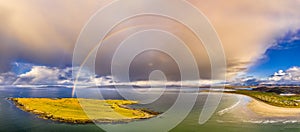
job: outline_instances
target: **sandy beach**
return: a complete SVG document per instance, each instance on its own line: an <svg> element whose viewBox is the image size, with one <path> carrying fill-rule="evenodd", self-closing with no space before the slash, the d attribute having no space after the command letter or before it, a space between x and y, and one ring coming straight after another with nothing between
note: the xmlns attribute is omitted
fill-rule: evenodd
<svg viewBox="0 0 300 132"><path fill-rule="evenodd" d="M261 116L266 117L287 117L300 116L300 108L285 108L273 106L257 100L256 99L252 99L249 103L248 105L249 109L258 114Z"/></svg>

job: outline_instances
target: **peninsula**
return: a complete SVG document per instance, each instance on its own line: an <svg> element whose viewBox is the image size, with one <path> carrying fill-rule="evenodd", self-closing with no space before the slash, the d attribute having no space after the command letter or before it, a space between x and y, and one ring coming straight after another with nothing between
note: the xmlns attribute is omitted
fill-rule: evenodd
<svg viewBox="0 0 300 132"><path fill-rule="evenodd" d="M73 123L80 124L96 122L104 123L128 122L143 119L147 119L155 116L159 114L159 113L144 109L132 109L125 106L128 105L137 104L137 101L125 100L103 100L76 98L60 98L56 99L48 98L8 98L15 103L17 107L24 111L32 113L38 115L38 117L45 119L50 119L56 121L68 123Z"/></svg>
<svg viewBox="0 0 300 132"><path fill-rule="evenodd" d="M300 108L300 96L297 94L293 95L293 94L287 96L283 94L281 94L271 91L267 91L249 90L236 90L234 91L228 91L225 93L229 93L240 94L245 95L253 98L257 100L268 104L274 106L282 107L287 108ZM274 89L271 90L275 90L275 87Z"/></svg>

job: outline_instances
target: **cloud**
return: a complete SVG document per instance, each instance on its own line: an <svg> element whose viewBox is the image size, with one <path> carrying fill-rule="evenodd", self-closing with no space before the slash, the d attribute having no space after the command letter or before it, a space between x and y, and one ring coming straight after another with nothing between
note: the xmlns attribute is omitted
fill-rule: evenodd
<svg viewBox="0 0 300 132"><path fill-rule="evenodd" d="M3 73L0 74L0 85L73 85L73 80L72 73L73 71L77 72L78 68L74 68L68 67L61 69L57 67L41 66L26 63L22 63L22 65L29 65L31 66L29 70L28 71L21 74L17 74L13 72L9 72ZM22 69L24 67L15 67L15 70L18 71L16 68ZM84 79L80 81L84 82Z"/></svg>
<svg viewBox="0 0 300 132"><path fill-rule="evenodd" d="M18 78L14 83L14 85L31 84L55 84L59 80L60 70L56 68L49 68L45 66L33 66L31 70L31 71L28 72L20 75L19 74Z"/></svg>
<svg viewBox="0 0 300 132"><path fill-rule="evenodd" d="M149 86L182 86L180 85L193 87L196 86L204 86L213 85L228 84L242 86L246 85L251 86L266 84L276 84L280 85L291 84L300 84L300 67L295 67L290 68L286 70L279 70L269 77L265 78L258 78L251 76L238 77L229 82L225 82L221 80L204 80L206 79L198 80L172 81L149 80L126 82L124 82L110 76L100 76L93 74L89 73L89 71L82 70L80 73L80 77L77 81L77 85L82 86L104 86L125 85L146 87ZM32 65L31 69L27 72L18 75L12 72L2 73L0 75L0 85L74 85L74 80L72 76L72 72L79 73L79 67L73 67L59 68L57 67L39 66L25 63L21 65Z"/></svg>
<svg viewBox="0 0 300 132"><path fill-rule="evenodd" d="M256 86L263 82L263 80L261 79L256 78L256 77L251 76L248 76L244 77L238 77L234 79L230 82L229 83L230 85L237 86Z"/></svg>
<svg viewBox="0 0 300 132"><path fill-rule="evenodd" d="M230 82L228 82L232 85L243 86L248 86L267 85L300 85L300 67L295 66L285 70L279 70L272 75L271 75L268 77L262 78L258 78L253 76L249 76L243 77L243 76L235 78Z"/></svg>
<svg viewBox="0 0 300 132"><path fill-rule="evenodd" d="M147 81L142 81L124 82L117 82L107 84L109 85L119 85L128 86L126 85L133 86L147 87L152 86L161 86L159 87L166 86L179 86L192 87L209 86L213 85L216 86L222 86L220 85L225 84L225 82L220 80L213 80L215 81L209 80L201 80L179 81L159 81L149 80Z"/></svg>
<svg viewBox="0 0 300 132"><path fill-rule="evenodd" d="M46 0L33 1L23 0L15 0L3 1L0 2L0 17L1 21L0 30L0 72L6 72L10 70L10 63L20 58L34 63L56 67L65 67L70 66L73 49L76 39L79 34L81 29L90 16L99 8L113 0L90 0L88 3L80 0L54 0L50 1ZM229 0L225 1L221 0L187 0L202 11L211 21L222 41L228 63L228 77L233 77L239 73L244 72L259 59L261 58L267 49L273 46L275 40L290 31L298 30L300 19L300 0L291 1L285 0L279 0L275 2L272 0ZM167 30L180 36L189 43L189 46L197 58L201 74L204 79L209 79L210 71L210 62L203 46L193 39L187 30L175 23L160 19L153 19L150 17L141 17L119 26L114 31L115 35L104 43L114 46L109 46L100 53L97 65L98 73L104 76L109 75L110 67L109 60L116 46L114 43L119 39L128 36L131 31L119 32L126 27L144 25L144 27L154 27ZM152 54L156 57L149 57L149 55L142 55L138 61L145 61L142 63L134 63L133 80L143 80L147 79L150 70L160 69L167 73L171 80L178 80L174 76L178 76L178 68L173 66L174 62L166 56L160 53ZM151 62L157 67L145 67L146 64ZM163 58L159 61L157 58ZM170 60L165 62L161 60ZM185 13L181 11L177 13ZM42 79L34 79L40 81ZM180 48L178 52L180 55Z"/></svg>
<svg viewBox="0 0 300 132"><path fill-rule="evenodd" d="M272 47L271 48L271 49L280 50L285 50L294 48L299 46L298 43L300 40L300 35L299 37L300 31L300 30L296 32L289 32L284 36L280 38L279 37L276 43L278 43Z"/></svg>
<svg viewBox="0 0 300 132"><path fill-rule="evenodd" d="M13 82L17 79L17 75L16 74L11 72L6 72L8 73L1 73L0 76L0 85L9 85L13 84Z"/></svg>
<svg viewBox="0 0 300 132"><path fill-rule="evenodd" d="M2 76L0 76L0 84L3 84L4 82L4 77Z"/></svg>
<svg viewBox="0 0 300 132"><path fill-rule="evenodd" d="M269 83L268 81L267 83L275 84L273 83L288 84L300 84L300 67L294 67L290 68L284 71L285 70L278 70L280 71L273 73L275 74L268 78Z"/></svg>
<svg viewBox="0 0 300 132"><path fill-rule="evenodd" d="M79 67L69 67L61 69L57 67L40 66L29 64L24 63L23 65L33 65L29 71L19 75L12 72L9 72L0 74L0 85L6 85L25 86L38 85L49 86L53 85L66 86L70 86L74 85L74 80L72 76L73 71L76 75L79 71ZM179 81L167 81L155 80L124 82L116 79L111 76L102 76L94 75L85 70L80 71L80 78L77 79L76 85L84 87L97 86L112 86L116 85L121 86L138 86L142 87L157 86L189 86L193 87L198 86L203 86L221 84L225 83L223 81L213 80L201 80Z"/></svg>
<svg viewBox="0 0 300 132"><path fill-rule="evenodd" d="M79 0L71 0L63 1L55 0L50 2L46 0L37 1L15 0L9 1L0 1L0 17L1 21L0 30L0 37L1 41L0 48L0 57L1 55L0 64L0 72L9 71L10 67L9 66L10 62L21 58L35 63L52 65L56 66L61 65L66 65L71 63L71 57L76 38L84 24L97 8L98 4L104 2L93 0L88 2L84 2Z"/></svg>

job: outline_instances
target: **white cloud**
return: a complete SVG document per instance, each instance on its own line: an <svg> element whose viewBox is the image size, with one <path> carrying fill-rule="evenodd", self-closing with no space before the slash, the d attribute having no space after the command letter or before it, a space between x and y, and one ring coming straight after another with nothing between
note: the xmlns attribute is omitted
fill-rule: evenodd
<svg viewBox="0 0 300 132"><path fill-rule="evenodd" d="M14 85L27 84L49 84L57 82L59 80L60 70L56 68L51 68L44 66L33 66L31 70L29 72L19 75L17 80L14 83Z"/></svg>
<svg viewBox="0 0 300 132"><path fill-rule="evenodd" d="M300 85L300 67L298 67L294 66L286 70L279 70L269 77L263 78L258 78L251 76L243 77L243 76L235 78L235 79L230 82L231 85L236 85L240 86L244 85L251 86L268 84L273 85Z"/></svg>
<svg viewBox="0 0 300 132"><path fill-rule="evenodd" d="M73 68L69 67L62 69L56 67L38 66L32 66L32 69L25 73L18 75L14 73L10 72L0 74L0 85L74 85L72 74L72 72L78 72L79 68L77 67ZM148 86L200 86L214 85L223 84L227 83L222 81L216 80L201 80L179 81L146 81L148 80L142 81L124 82L114 81L113 76L104 76L98 77L100 76L93 75L86 71L82 71L78 80L77 85L82 86L102 86L125 85L129 85L145 87ZM248 85L271 84L300 84L300 67L292 67L286 70L280 70L268 78L262 79L264 78L256 78L251 76L247 76L238 78L236 78L228 83L234 85Z"/></svg>
<svg viewBox="0 0 300 132"><path fill-rule="evenodd" d="M0 74L0 85L73 85L73 81L72 72L78 72L80 68L76 67L72 68L73 67L67 67L63 69L60 69L56 67L38 66L32 66L32 67L28 72L18 75L11 72L4 73ZM112 77L108 76L101 77L97 77L94 75L89 74L87 71L83 71L80 75L81 75L77 83L80 85L90 86L99 85L109 85L113 84L112 79Z"/></svg>
<svg viewBox="0 0 300 132"><path fill-rule="evenodd" d="M274 73L274 76L283 76L287 74L282 70L279 70L279 71Z"/></svg>
<svg viewBox="0 0 300 132"><path fill-rule="evenodd" d="M56 67L38 66L33 66L28 72L18 75L11 72L5 73L0 74L0 85L17 85L21 86L40 85L73 85L74 81L72 76L72 72L78 73L80 67L75 67L73 68L69 67L62 69ZM105 86L122 85L127 86L129 85L146 87L147 86L179 86L183 85L184 86L204 86L216 84L222 84L225 82L215 80L215 81L210 80L206 80L176 81L151 81L153 80L147 81L143 81L123 82L115 81L112 76L101 76L101 77L91 74L87 71L82 70L76 84L80 86Z"/></svg>
<svg viewBox="0 0 300 132"><path fill-rule="evenodd" d="M279 70L280 71L273 73L275 74L271 76L268 80L272 82L283 83L300 83L300 67L293 67L286 70L287 71Z"/></svg>
<svg viewBox="0 0 300 132"><path fill-rule="evenodd" d="M8 85L13 83L17 77L15 76L17 75L11 72L6 72L8 73L1 73L0 76L0 85Z"/></svg>
<svg viewBox="0 0 300 132"><path fill-rule="evenodd" d="M231 84L238 85L261 85L265 84L276 85L299 85L300 83L300 67L295 67L292 67L286 70L279 70L269 77L265 78L248 77L244 77L236 78L233 82L232 80Z"/></svg>
<svg viewBox="0 0 300 132"><path fill-rule="evenodd" d="M110 85L115 84L111 76L104 76L102 77L95 77L90 79L90 83L91 82L97 85Z"/></svg>

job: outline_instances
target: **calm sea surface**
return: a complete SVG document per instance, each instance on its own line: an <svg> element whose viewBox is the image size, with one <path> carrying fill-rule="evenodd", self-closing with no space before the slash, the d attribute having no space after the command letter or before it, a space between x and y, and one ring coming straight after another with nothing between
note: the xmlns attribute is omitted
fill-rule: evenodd
<svg viewBox="0 0 300 132"><path fill-rule="evenodd" d="M197 101L195 106L186 119L171 131L176 132L204 132L208 131L213 132L264 132L268 131L273 132L300 132L300 124L298 120L293 119L275 119L271 118L267 119L261 118L247 110L246 105L242 103L247 101L247 98L240 98L233 95L224 95L220 105L216 112L213 116L206 124L202 125L198 124L199 116L205 102L207 95L203 94L199 94ZM58 88L54 87L48 88L30 88L2 87L0 90L0 131L6 132L22 131L45 132L51 131L55 132L66 131L71 131L75 132L103 131L97 125L91 124L84 124L84 125L60 123L47 120L40 119L35 115L19 110L12 102L7 100L8 97L31 97L62 98L71 97L72 89L66 88ZM156 111L163 112L167 110L171 107L177 97L177 93L176 89L170 89L164 93L162 97L157 101L153 103L145 105L137 105L131 107L144 107ZM106 99L123 99L114 89L108 88L101 88L101 92ZM97 98L97 89L90 88L85 90L87 97ZM114 126L127 125L125 124L108 124L106 125ZM188 87L185 94L198 94L194 92L189 92ZM151 92L149 95L157 96L155 92Z"/></svg>

